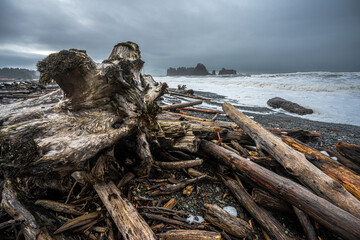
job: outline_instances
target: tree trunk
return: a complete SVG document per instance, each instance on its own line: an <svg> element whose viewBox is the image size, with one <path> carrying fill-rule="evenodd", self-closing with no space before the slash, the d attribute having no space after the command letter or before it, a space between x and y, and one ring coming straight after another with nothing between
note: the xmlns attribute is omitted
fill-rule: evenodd
<svg viewBox="0 0 360 240"><path fill-rule="evenodd" d="M1 170L6 177L31 176L36 178L38 186L56 188L69 187L61 181L66 176L77 170L85 169L88 160L98 154L101 150L112 147L121 139L133 134L138 136L138 154L142 161L138 175L145 175L149 172L152 161L146 137L148 129L157 128L156 115L160 110L154 101L163 94L166 89L166 84L160 84L154 81L151 76L141 74L143 63L138 46L131 42L116 44L108 59L97 65L84 51L73 49L60 51L59 53L51 54L37 64L40 75L40 82L45 83L55 80L61 89L38 98L30 99L26 101L3 106L0 111L0 157L5 160L0 162Z"/></svg>
<svg viewBox="0 0 360 240"><path fill-rule="evenodd" d="M253 181L277 196L288 202L294 206L302 210L310 216L317 220L318 222L342 236L346 239L357 239L357 236L360 236L360 219L345 211L313 193L304 187L286 178L280 176L232 152L210 142L203 140L200 145L200 149L211 156L215 157L231 167L239 171L240 173Z"/></svg>
<svg viewBox="0 0 360 240"><path fill-rule="evenodd" d="M341 208L349 212L355 216L360 218L360 202L343 187L337 182L310 163L303 154L293 149L286 144L278 137L268 131L259 124L249 118L230 104L224 102L223 109L226 114L248 134L252 137L259 149L264 149L278 161L286 170L290 174L306 185L319 195L328 199Z"/></svg>

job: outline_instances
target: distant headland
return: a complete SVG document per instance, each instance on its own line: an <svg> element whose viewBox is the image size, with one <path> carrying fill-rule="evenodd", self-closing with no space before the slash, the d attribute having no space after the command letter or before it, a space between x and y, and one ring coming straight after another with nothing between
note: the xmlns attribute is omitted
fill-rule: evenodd
<svg viewBox="0 0 360 240"><path fill-rule="evenodd" d="M0 79L3 80L10 80L15 79L13 80L22 79L34 79L38 77L38 75L36 71L22 68L10 68L4 67L6 68L0 68Z"/></svg>
<svg viewBox="0 0 360 240"><path fill-rule="evenodd" d="M197 67L181 67L175 68L171 67L167 69L167 76L187 76L194 75L201 76L212 75L216 75L216 73L214 69L211 74L209 72L203 63L199 63L195 66ZM223 68L219 71L219 75L236 74L237 74L236 70Z"/></svg>

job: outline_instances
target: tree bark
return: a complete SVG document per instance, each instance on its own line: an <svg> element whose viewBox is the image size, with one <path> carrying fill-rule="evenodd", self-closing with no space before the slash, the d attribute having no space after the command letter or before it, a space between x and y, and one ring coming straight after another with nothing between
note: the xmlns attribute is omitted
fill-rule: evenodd
<svg viewBox="0 0 360 240"><path fill-rule="evenodd" d="M304 187L286 178L280 176L246 159L210 142L203 140L200 145L201 150L218 159L238 171L245 176L277 196L303 211L316 220L324 226L332 230L346 239L356 239L360 234L360 219L345 211L326 200L314 194Z"/></svg>
<svg viewBox="0 0 360 240"><path fill-rule="evenodd" d="M229 103L223 103L223 109L228 117L229 117L237 124L248 134L252 137L259 149L264 149L278 161L286 170L290 174L310 188L319 195L328 199L339 207L349 212L355 216L360 218L360 202L342 186L313 165L307 160L303 154L293 149L287 145L278 137L272 134L260 125L246 116Z"/></svg>

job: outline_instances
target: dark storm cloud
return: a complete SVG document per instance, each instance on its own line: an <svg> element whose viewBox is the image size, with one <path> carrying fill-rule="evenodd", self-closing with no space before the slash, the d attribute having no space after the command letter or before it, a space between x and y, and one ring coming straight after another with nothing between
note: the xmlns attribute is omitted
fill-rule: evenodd
<svg viewBox="0 0 360 240"><path fill-rule="evenodd" d="M72 48L85 49L94 60L100 61L106 58L114 45L118 42L130 40L139 43L143 58L146 62L144 71L152 73L165 73L168 66L192 66L199 62L203 63L211 70L226 67L246 72L320 71L360 71L360 27L360 5L358 0L351 1L347 0L304 0L290 1L286 0L264 1L232 0L224 1L186 0L180 1L158 0L149 1L143 0L122 1L18 0L1 0L0 5L0 66L32 66L49 52Z"/></svg>

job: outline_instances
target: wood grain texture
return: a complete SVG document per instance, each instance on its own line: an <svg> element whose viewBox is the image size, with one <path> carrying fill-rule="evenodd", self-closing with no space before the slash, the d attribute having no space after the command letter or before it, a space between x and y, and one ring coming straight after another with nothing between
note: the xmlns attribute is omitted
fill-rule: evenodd
<svg viewBox="0 0 360 240"><path fill-rule="evenodd" d="M113 182L106 183L101 182L94 185L95 190L104 204L117 227L119 231L122 235L124 239L129 240L153 240L157 238L151 229L145 221L139 214L132 204L125 198L123 198L120 191Z"/></svg>

